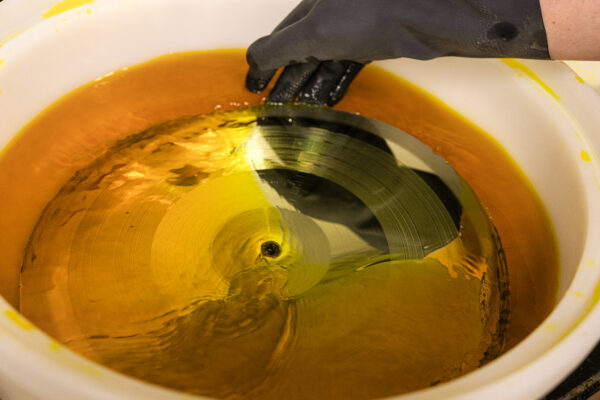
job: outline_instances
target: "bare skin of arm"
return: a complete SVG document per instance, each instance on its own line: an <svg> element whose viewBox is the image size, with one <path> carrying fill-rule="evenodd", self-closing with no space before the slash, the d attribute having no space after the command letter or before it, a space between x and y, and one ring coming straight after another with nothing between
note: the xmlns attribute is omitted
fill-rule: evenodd
<svg viewBox="0 0 600 400"><path fill-rule="evenodd" d="M580 0L576 1L570 0L540 0L544 23L546 29L550 54L553 59L568 60L600 60L600 0Z"/></svg>

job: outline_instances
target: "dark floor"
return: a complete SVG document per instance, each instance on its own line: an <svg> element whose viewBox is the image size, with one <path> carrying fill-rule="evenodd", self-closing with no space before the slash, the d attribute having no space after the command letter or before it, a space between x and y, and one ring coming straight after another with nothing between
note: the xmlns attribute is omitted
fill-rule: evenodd
<svg viewBox="0 0 600 400"><path fill-rule="evenodd" d="M600 391L600 344L598 344L587 358L570 376L542 400L600 400L596 395L593 399L590 398L596 393Z"/></svg>

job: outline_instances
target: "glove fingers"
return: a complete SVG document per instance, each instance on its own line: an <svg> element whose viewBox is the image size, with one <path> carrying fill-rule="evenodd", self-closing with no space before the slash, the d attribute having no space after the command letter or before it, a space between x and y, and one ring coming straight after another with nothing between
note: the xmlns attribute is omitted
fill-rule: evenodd
<svg viewBox="0 0 600 400"><path fill-rule="evenodd" d="M328 103L331 106L336 104L343 98L352 82L365 65L366 64L350 61L346 61L346 68L344 73L337 83L335 87L330 93L330 97Z"/></svg>
<svg viewBox="0 0 600 400"><path fill-rule="evenodd" d="M253 56L250 48L247 53L247 60L250 67L246 77L246 85L247 89L253 92L258 93L265 89L276 72L277 68L282 65L266 70L262 70L258 68L258 65ZM311 10L319 0L303 0L299 5L286 16L274 30L273 34L303 19Z"/></svg>
<svg viewBox="0 0 600 400"><path fill-rule="evenodd" d="M317 61L313 63L304 63L291 65L285 68L267 99L267 102L272 103L286 103L293 102L298 96L302 89L310 79L320 65Z"/></svg>
<svg viewBox="0 0 600 400"><path fill-rule="evenodd" d="M348 61L328 61L320 64L318 69L302 89L299 98L299 103L318 105L324 105L329 103L331 93L335 90L338 83L342 78L346 72Z"/></svg>
<svg viewBox="0 0 600 400"><path fill-rule="evenodd" d="M256 68L251 66L247 72L245 84L247 89L252 92L258 93L264 90L269 83L276 72L275 70L262 71Z"/></svg>

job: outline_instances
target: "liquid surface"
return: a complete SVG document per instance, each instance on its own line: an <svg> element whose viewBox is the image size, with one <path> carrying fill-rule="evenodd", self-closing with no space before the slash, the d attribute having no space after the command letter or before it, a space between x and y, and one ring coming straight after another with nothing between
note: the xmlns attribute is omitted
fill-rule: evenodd
<svg viewBox="0 0 600 400"><path fill-rule="evenodd" d="M260 102L262 97L245 92L242 85L245 69L242 52L223 52L219 53L197 53L170 56L121 72L79 89L50 108L33 121L11 145L0 161L0 200L3 209L15 209L20 211L0 216L0 225L11 239L0 243L0 248L7 256L1 261L0 282L2 293L16 305L19 301L18 287L19 269L28 238L44 206L74 173L105 152L110 142L140 131L153 124L187 115L207 113L217 108L231 108ZM502 240L508 262L511 296L511 323L506 335L508 347L515 344L533 329L550 311L555 302L558 276L558 261L550 224L537 197L518 169L496 143L475 127L434 99L408 84L374 68L367 68L358 78L339 108L360 113L392 124L419 138L443 156L465 177L488 208ZM285 307L275 301L273 309L281 309L280 318L270 322L276 326L286 326ZM300 378L311 371L309 361L299 359L297 365L307 365L306 369L298 372ZM323 313L323 320L332 319L322 330L339 323L329 313ZM389 283L401 285L409 280L397 278ZM436 298L432 293L421 293L427 299ZM418 295L409 287L404 288L407 294ZM166 359L164 363L175 367L173 361ZM448 334L448 343L457 340ZM221 358L227 355L215 353L214 357ZM53 275L52 280L65 279ZM337 366L342 368L349 363L345 362ZM447 355L452 346L446 345ZM392 301L383 299L381 305ZM477 362L466 363L473 367ZM420 377L428 375L419 371Z"/></svg>
<svg viewBox="0 0 600 400"><path fill-rule="evenodd" d="M77 173L45 209L28 247L21 278L21 312L53 336L95 361L150 382L215 398L281 399L326 398L365 399L385 397L439 383L474 369L498 355L503 345L508 308L506 267L499 242L487 215L464 180L455 188L457 197L439 180L429 186L421 176L426 173L397 163L386 142L356 138L323 127L323 122L311 127L274 124L248 110L180 120L154 127L117 143L105 155ZM420 159L432 181L435 165ZM443 199L435 193L447 188Z"/></svg>

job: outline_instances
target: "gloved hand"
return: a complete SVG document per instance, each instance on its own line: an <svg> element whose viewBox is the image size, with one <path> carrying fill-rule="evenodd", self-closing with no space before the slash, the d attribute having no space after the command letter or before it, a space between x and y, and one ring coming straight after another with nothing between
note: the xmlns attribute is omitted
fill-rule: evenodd
<svg viewBox="0 0 600 400"><path fill-rule="evenodd" d="M365 63L374 60L404 57L425 60L445 56L486 57L505 57L549 59L547 40L539 0L303 0L275 29L273 33L254 42L248 49L247 58L250 67L245 84L250 91L259 92L265 88L279 67L286 67L268 98L269 102L293 102L297 97L302 103L332 105L341 100L348 86Z"/></svg>

